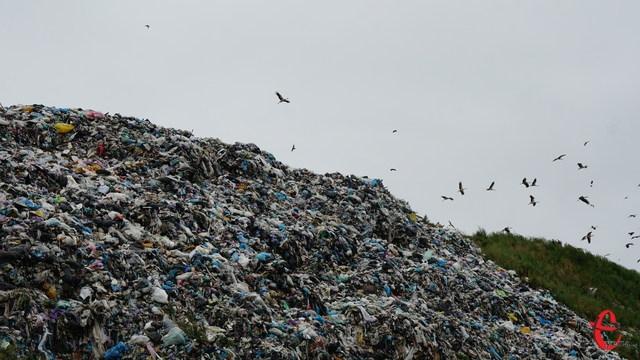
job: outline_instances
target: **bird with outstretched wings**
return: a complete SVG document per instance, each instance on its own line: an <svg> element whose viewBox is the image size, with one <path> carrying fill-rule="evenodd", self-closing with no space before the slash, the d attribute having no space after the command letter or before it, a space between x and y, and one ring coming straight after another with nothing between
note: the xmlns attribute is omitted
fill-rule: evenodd
<svg viewBox="0 0 640 360"><path fill-rule="evenodd" d="M291 102L287 99L289 98L284 98L277 90L275 93L279 99L279 100L278 104L284 102L289 103Z"/></svg>

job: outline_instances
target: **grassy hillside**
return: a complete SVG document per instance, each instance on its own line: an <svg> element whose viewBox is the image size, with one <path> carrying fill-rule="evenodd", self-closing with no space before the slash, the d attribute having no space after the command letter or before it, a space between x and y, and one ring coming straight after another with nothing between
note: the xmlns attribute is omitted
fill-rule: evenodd
<svg viewBox="0 0 640 360"><path fill-rule="evenodd" d="M486 257L502 267L514 270L522 277L526 277L530 286L549 289L557 300L570 308L583 318L593 321L599 313L606 309L613 311L619 323L624 343L613 351L629 359L640 359L640 330L640 273L620 266L601 256L594 255L569 245L539 238L531 238L505 233L488 233L481 229L469 237L481 248ZM618 334L613 334L610 339L615 340ZM597 288L593 294L590 288Z"/></svg>

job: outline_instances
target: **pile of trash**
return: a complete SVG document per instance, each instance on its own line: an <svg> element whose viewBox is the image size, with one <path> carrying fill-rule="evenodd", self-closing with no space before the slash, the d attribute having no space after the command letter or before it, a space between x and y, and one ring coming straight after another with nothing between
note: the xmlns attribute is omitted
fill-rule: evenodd
<svg viewBox="0 0 640 360"><path fill-rule="evenodd" d="M617 354L600 350L594 343L590 324L556 301L548 291L531 289L514 273L486 260L475 245L455 231L430 225L405 202L391 195L380 180L337 173L323 175L287 166L254 144L226 144L217 139L197 137L187 131L159 127L147 120L90 110L18 105L0 109L0 315L0 353L35 354L47 359L527 359L619 358Z"/></svg>

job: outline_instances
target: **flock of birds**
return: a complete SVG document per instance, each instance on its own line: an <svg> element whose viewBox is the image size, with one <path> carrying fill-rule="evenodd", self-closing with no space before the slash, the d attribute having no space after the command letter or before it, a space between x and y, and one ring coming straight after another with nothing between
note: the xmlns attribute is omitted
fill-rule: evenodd
<svg viewBox="0 0 640 360"><path fill-rule="evenodd" d="M590 244L592 239L595 235L592 232L596 230L597 226L591 226L591 231L582 237L581 241L586 241ZM522 180L521 184L528 188L537 186L537 178L535 178L530 182L528 182L525 176ZM577 201L580 201L592 207L596 206L589 201L588 197L583 195L578 197ZM529 201L528 205L536 206L539 202L533 195L529 195ZM462 195L464 195L466 189L461 181L458 184L458 192ZM578 162L577 164L578 170L588 169L588 165ZM453 197L442 195L442 201L454 201ZM552 160L552 162L563 160L566 154L562 154ZM495 181L494 180L485 191L494 191ZM640 238L640 235L634 235L636 232L628 232L632 239ZM508 226L501 230L506 233L510 234L512 228ZM624 244L627 249L635 244L632 242ZM635 218L637 214L631 214L628 218ZM585 141L583 145L584 146L588 145L589 141ZM590 182L590 187L593 187L593 181ZM455 228L451 222L449 221L450 226ZM640 263L640 259L638 259L636 263ZM562 244L559 240L555 242ZM603 255L608 257L609 254Z"/></svg>
<svg viewBox="0 0 640 360"><path fill-rule="evenodd" d="M527 188L532 187L538 187L537 178L535 178L530 183L525 176L520 183ZM598 226L591 226L591 231L582 237L581 241L586 240L590 245L594 232ZM588 197L583 195L578 197L577 201L580 201L592 207L596 207L588 199ZM277 90L275 93L279 100L277 104L283 103L290 103L290 99L283 97ZM535 206L540 203L533 195L529 195L529 205ZM461 195L465 195L465 191L467 188L463 187L462 180L458 184L458 191ZM496 191L495 187L495 181L493 181L485 191ZM579 170L587 169L589 166L579 162L577 164ZM562 154L553 159L552 162L563 160L566 154ZM442 201L454 201L453 197L442 195ZM635 232L629 232L630 239L640 238L640 234L634 236ZM511 227L507 226L502 231L509 234L511 233ZM624 245L627 249L635 243L629 242ZM290 150L292 151L296 150L295 143ZM585 141L583 145L584 146L588 145L589 141ZM392 133L397 133L397 129L393 129ZM395 168L391 168L390 171L398 171ZM636 214L632 214L628 217L636 217ZM449 220L449 225L455 229L453 225ZM590 182L590 187L593 187L593 181ZM638 259L636 263L640 263L640 259ZM610 255L609 253L604 256Z"/></svg>

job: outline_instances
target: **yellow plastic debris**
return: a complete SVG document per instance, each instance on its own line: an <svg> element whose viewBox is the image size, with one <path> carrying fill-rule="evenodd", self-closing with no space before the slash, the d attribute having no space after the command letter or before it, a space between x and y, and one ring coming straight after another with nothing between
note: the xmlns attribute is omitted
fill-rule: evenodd
<svg viewBox="0 0 640 360"><path fill-rule="evenodd" d="M518 320L518 318L514 315L512 313L508 313L509 318L512 320L517 322Z"/></svg>
<svg viewBox="0 0 640 360"><path fill-rule="evenodd" d="M57 123L53 125L57 128L57 129L59 133L67 133L71 131L75 128L73 125L64 123Z"/></svg>
<svg viewBox="0 0 640 360"><path fill-rule="evenodd" d="M57 297L57 293L54 287L49 282L45 282L41 287L42 290L44 290L46 295L51 299L53 299Z"/></svg>
<svg viewBox="0 0 640 360"><path fill-rule="evenodd" d="M527 334L531 334L531 332L530 328L526 327L521 327L520 330L522 333Z"/></svg>
<svg viewBox="0 0 640 360"><path fill-rule="evenodd" d="M412 222L417 222L417 218L416 214L412 212L412 213L409 214L409 218L410 218Z"/></svg>

